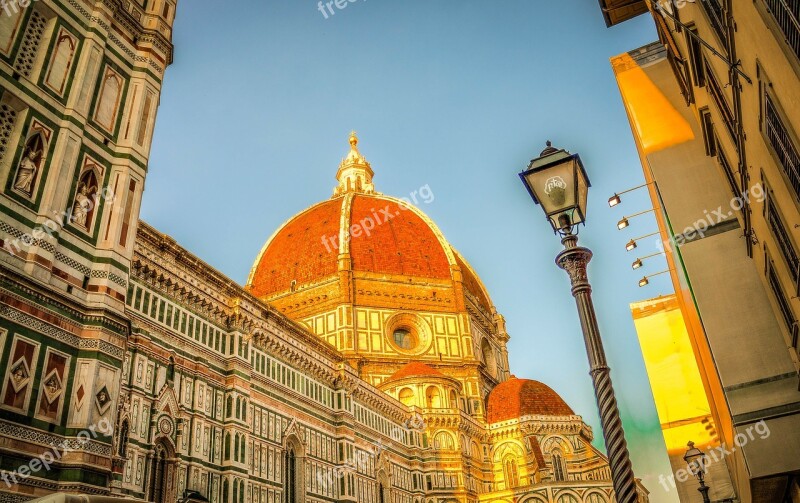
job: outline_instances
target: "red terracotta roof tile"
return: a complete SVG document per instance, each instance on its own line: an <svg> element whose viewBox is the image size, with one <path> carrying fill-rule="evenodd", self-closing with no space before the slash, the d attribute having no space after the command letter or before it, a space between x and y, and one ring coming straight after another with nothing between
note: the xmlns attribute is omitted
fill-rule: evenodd
<svg viewBox="0 0 800 503"><path fill-rule="evenodd" d="M391 200L379 197L356 195L352 204L351 225L356 225L364 229L374 224L368 235L362 234L351 239L350 248L354 271L359 271L398 275L446 279L451 277L449 261L441 244L428 224L412 210L403 208Z"/></svg>
<svg viewBox="0 0 800 503"><path fill-rule="evenodd" d="M425 376L444 377L444 374L426 364L419 362L410 362L402 367L385 381L386 382L401 379L407 377L418 377Z"/></svg>
<svg viewBox="0 0 800 503"><path fill-rule="evenodd" d="M337 273L337 250L329 244L328 249L323 243L323 237L332 237L338 240L342 199L338 198L323 202L300 214L290 221L275 235L261 258L251 281L251 294L261 297L291 289L292 279L301 285L319 280Z"/></svg>
<svg viewBox="0 0 800 503"><path fill-rule="evenodd" d="M518 379L512 376L509 380L502 383L493 389L488 398L487 413L489 424L517 418L527 415L562 416L569 416L574 415L573 411L556 392L546 385L537 381L525 379Z"/></svg>

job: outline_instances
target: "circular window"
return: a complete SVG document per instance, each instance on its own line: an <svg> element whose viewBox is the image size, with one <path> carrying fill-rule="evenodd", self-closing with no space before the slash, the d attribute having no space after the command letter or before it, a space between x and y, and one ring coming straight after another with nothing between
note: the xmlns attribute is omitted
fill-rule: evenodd
<svg viewBox="0 0 800 503"><path fill-rule="evenodd" d="M407 328L396 328L393 333L393 341L396 346L404 350L414 350L418 344L418 338L413 331Z"/></svg>
<svg viewBox="0 0 800 503"><path fill-rule="evenodd" d="M408 355L419 355L425 353L431 346L433 337L430 328L425 320L413 313L403 312L394 314L385 321L385 332L388 345L398 352Z"/></svg>

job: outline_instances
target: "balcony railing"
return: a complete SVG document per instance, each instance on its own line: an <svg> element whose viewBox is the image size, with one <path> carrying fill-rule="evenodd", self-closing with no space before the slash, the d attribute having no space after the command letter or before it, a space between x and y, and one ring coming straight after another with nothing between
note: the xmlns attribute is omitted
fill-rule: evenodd
<svg viewBox="0 0 800 503"><path fill-rule="evenodd" d="M793 191L795 196L800 200L800 155L772 100L768 94L766 94L765 101L765 113L764 132L769 143L774 150L779 162L780 167L788 179L789 185Z"/></svg>
<svg viewBox="0 0 800 503"><path fill-rule="evenodd" d="M777 302L781 315L792 338L792 344L797 348L797 338L798 322L790 306L789 301L781 285L773 264L768 261L767 268L767 278L771 289Z"/></svg>
<svg viewBox="0 0 800 503"><path fill-rule="evenodd" d="M798 274L800 271L800 259L783 221L779 214L774 202L771 191L770 191L766 206L768 224L774 236L780 250L787 264L793 282L798 286Z"/></svg>
<svg viewBox="0 0 800 503"><path fill-rule="evenodd" d="M794 53L800 58L800 0L764 0L767 6L784 35L787 43Z"/></svg>

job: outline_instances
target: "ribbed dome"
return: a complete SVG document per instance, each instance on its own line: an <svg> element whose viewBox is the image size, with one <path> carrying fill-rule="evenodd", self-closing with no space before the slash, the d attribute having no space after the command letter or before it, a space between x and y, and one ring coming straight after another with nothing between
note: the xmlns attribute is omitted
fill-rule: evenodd
<svg viewBox="0 0 800 503"><path fill-rule="evenodd" d="M513 377L495 387L489 395L487 407L488 423L495 423L517 418L528 415L557 416L571 416L575 413L556 392L546 385L535 380L521 379Z"/></svg>
<svg viewBox="0 0 800 503"><path fill-rule="evenodd" d="M312 302L330 302L337 298L350 298L354 295L386 298L386 291L377 292L373 281L393 281L397 284L422 287L424 295L396 290L391 294L404 293L402 298L422 300L435 310L454 309L465 302L453 297L456 282L459 278L464 291L487 313L492 313L492 303L478 276L446 240L433 221L416 207L399 199L374 192L372 168L357 148L358 139L353 132L350 137L350 152L340 163L333 198L314 205L288 220L264 245L251 270L247 285L252 294L269 302L281 302L283 306L301 310ZM347 284L348 277L353 277L353 283Z"/></svg>
<svg viewBox="0 0 800 503"><path fill-rule="evenodd" d="M317 282L336 275L342 235L341 228L349 229L354 225L363 230L353 233L348 245L353 270L384 275L396 275L420 278L447 279L451 277L450 259L439 237L418 212L403 206L401 201L386 196L350 193L315 205L291 219L270 239L254 267L249 283L251 291L258 298L289 290L294 280L298 286ZM372 227L371 221L375 223L366 236L366 227Z"/></svg>

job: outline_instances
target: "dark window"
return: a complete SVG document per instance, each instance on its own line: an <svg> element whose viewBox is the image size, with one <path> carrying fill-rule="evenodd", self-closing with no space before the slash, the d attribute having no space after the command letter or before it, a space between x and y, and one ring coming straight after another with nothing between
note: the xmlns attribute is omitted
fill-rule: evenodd
<svg viewBox="0 0 800 503"><path fill-rule="evenodd" d="M716 156L717 152L716 135L711 114L708 108L699 109L702 129L704 137L704 143L707 156L713 157Z"/></svg>
<svg viewBox="0 0 800 503"><path fill-rule="evenodd" d="M124 420L121 426L119 438L118 451L118 455L123 458L126 458L126 453L129 435L129 424L127 420Z"/></svg>
<svg viewBox="0 0 800 503"><path fill-rule="evenodd" d="M285 483L284 485L285 503L294 503L297 501L296 492L296 456L293 448L289 447L285 453L284 458L284 479Z"/></svg>
<svg viewBox="0 0 800 503"><path fill-rule="evenodd" d="M764 0L770 12L776 21L782 32L785 38L786 42L795 54L800 58L800 0Z"/></svg>
<svg viewBox="0 0 800 503"><path fill-rule="evenodd" d="M765 134L769 144L771 145L778 159L780 167L788 179L789 185L792 189L796 197L800 198L800 156L791 136L785 126L770 95L766 92L765 97Z"/></svg>
<svg viewBox="0 0 800 503"><path fill-rule="evenodd" d="M687 41L687 46L689 50L689 57L693 78L694 84L699 87L704 87L706 83L704 62L704 58L701 45L697 38L697 29L693 27L687 31L686 37Z"/></svg>
<svg viewBox="0 0 800 503"><path fill-rule="evenodd" d="M739 196L739 189L733 169L723 149L719 148L717 150L717 158L721 166L734 196ZM718 145L718 141L714 140Z"/></svg>
<svg viewBox="0 0 800 503"><path fill-rule="evenodd" d="M736 134L734 125L735 121L733 112L724 94L723 90L710 67L707 61L705 63L705 72L707 80L707 88L721 114L727 130L731 136L732 140L736 143Z"/></svg>
<svg viewBox="0 0 800 503"><path fill-rule="evenodd" d="M678 48L674 38L663 16L655 16L657 28L660 40L667 50L667 58L679 84L681 93L686 101L687 105L693 102L693 96L690 84L689 70L686 61L682 56Z"/></svg>

